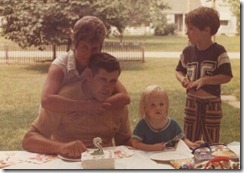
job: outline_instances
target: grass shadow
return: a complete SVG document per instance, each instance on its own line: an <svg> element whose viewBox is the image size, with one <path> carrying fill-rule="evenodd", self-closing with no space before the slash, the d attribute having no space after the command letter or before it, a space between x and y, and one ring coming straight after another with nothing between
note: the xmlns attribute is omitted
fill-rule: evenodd
<svg viewBox="0 0 244 173"><path fill-rule="evenodd" d="M122 71L138 71L145 70L145 64L140 62L120 62L121 67ZM28 65L28 67L24 68L29 71L39 71L41 73L47 73L48 71L48 69L51 63L39 63L37 64L32 64Z"/></svg>
<svg viewBox="0 0 244 173"><path fill-rule="evenodd" d="M144 70L145 66L145 64L141 62L120 62L120 64L122 71L137 71Z"/></svg>
<svg viewBox="0 0 244 173"><path fill-rule="evenodd" d="M33 64L29 65L26 67L25 68L26 70L31 71L37 71L43 74L47 73L50 65L50 63L40 63L36 64Z"/></svg>

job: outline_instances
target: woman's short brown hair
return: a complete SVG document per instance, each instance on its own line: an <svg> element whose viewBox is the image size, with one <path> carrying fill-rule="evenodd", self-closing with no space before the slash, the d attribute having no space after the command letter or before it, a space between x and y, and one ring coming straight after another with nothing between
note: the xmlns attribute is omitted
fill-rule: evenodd
<svg viewBox="0 0 244 173"><path fill-rule="evenodd" d="M85 16L76 22L73 28L73 45L76 47L80 40L88 41L93 43L95 42L99 42L101 43L101 47L106 35L106 28L103 22L98 18L94 16Z"/></svg>

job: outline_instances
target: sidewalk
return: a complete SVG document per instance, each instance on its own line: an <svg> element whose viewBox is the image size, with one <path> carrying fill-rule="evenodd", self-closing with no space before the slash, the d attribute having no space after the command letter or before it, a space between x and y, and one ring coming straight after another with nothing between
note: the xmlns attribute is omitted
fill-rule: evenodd
<svg viewBox="0 0 244 173"><path fill-rule="evenodd" d="M235 96L229 95L221 95L221 100L224 102L226 102L230 105L236 108L239 108L240 110L240 101L237 100Z"/></svg>
<svg viewBox="0 0 244 173"><path fill-rule="evenodd" d="M19 58L26 57L51 57L52 55L52 51L9 51L8 54L9 57L15 57ZM146 51L144 52L145 58L179 58L181 52L157 52L159 51L152 52ZM230 59L240 59L240 52L228 52ZM2 51L0 51L0 58L4 58L6 56L6 52ZM122 55L125 56L128 54L129 57L134 52L123 52ZM59 51L56 53L58 57L59 56L65 53L65 51ZM135 52L135 54L138 54L138 52ZM121 52L117 52L118 54Z"/></svg>
<svg viewBox="0 0 244 173"><path fill-rule="evenodd" d="M145 57L148 58L179 58L179 57L181 53L182 52L150 52L146 51L145 53ZM231 60L232 59L240 59L240 52L228 52L228 54Z"/></svg>

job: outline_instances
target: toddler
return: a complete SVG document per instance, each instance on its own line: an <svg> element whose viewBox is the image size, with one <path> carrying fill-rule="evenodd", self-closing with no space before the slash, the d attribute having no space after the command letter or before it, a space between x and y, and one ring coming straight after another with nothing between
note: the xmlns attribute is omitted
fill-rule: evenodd
<svg viewBox="0 0 244 173"><path fill-rule="evenodd" d="M159 151L164 150L166 146L166 142L170 140L181 133L183 133L179 125L175 120L168 117L169 101L167 94L164 89L157 85L149 85L144 91L141 96L139 107L139 113L142 119L138 123L135 128L133 132L132 141L132 145L134 148L146 151ZM193 143L183 136L182 140L189 146L187 147L195 148L203 142L201 141L197 141Z"/></svg>

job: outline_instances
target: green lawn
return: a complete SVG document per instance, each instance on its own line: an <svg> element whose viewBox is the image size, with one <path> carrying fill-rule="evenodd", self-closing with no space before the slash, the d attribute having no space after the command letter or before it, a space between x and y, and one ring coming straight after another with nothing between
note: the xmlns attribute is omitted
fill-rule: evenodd
<svg viewBox="0 0 244 173"><path fill-rule="evenodd" d="M188 43L187 37L185 36L178 36L174 35L168 36L159 36L147 35L143 36L139 35L137 36L133 36L129 35L131 36L124 36L123 41L129 41L140 42L144 43L145 49L145 51L182 51L182 50ZM226 36L222 35L220 36L216 36L215 39L216 42L223 45L226 48L227 52L240 52L240 36ZM14 43L1 37L0 38L0 42L3 43L7 43L11 45L16 45L16 43ZM119 41L119 39L114 37L111 37L106 39L106 41ZM46 50L51 49L51 46L47 47L46 46ZM26 50L33 50L33 48L29 48ZM0 46L0 50L4 48ZM65 50L66 49L64 45L63 50ZM15 47L14 50L18 49L19 48Z"/></svg>
<svg viewBox="0 0 244 173"><path fill-rule="evenodd" d="M44 64L0 64L0 128L0 150L21 150L21 139L38 113L41 92L44 81L46 77L49 64L42 63ZM134 128L138 120L137 112L138 108L138 100L143 89L147 86L153 84L157 84L164 87L168 92L170 104L169 116L177 120L182 128L182 116L183 112L185 91L176 79L174 70L178 60L176 59L163 59L152 58L146 59L145 63L121 63L123 70L120 79L127 89L131 97L131 103L129 106L130 121L132 129ZM225 103L223 103L223 110L224 114L221 129L221 134L220 138L221 142L228 143L234 141L240 141L240 110L232 107ZM236 59L231 59L234 77L231 82L222 86L222 90L224 94L233 94L240 98L240 60Z"/></svg>
<svg viewBox="0 0 244 173"><path fill-rule="evenodd" d="M156 36L148 35L142 36L138 35L140 36L124 36L123 41L132 41L141 42L145 43L145 50L148 51L182 51L183 48L188 44L188 40L186 36L178 36L174 35L168 36ZM227 52L240 52L240 36L229 36L221 35L215 37L215 41L220 44L224 46L226 48ZM110 41L113 40L118 40L118 38L110 37L112 38L106 39Z"/></svg>

